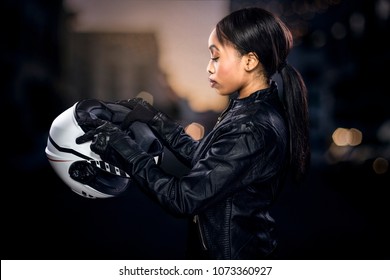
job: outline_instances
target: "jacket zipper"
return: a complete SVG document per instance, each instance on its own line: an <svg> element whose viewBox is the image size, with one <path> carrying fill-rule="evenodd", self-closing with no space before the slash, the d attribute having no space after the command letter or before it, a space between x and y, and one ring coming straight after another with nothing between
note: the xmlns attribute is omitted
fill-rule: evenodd
<svg viewBox="0 0 390 280"><path fill-rule="evenodd" d="M222 120L225 116L231 107L233 102L232 100L229 100L229 104L228 105L223 111L218 118L216 123L214 127L218 125Z"/></svg>
<svg viewBox="0 0 390 280"><path fill-rule="evenodd" d="M208 249L206 245L202 229L200 224L200 220L198 215L195 215L193 219L193 222L198 225L197 226L201 243L202 249L204 250L208 250ZM220 114L214 127L218 125L220 123L227 113L232 105L232 100L229 100L229 103L225 110Z"/></svg>
<svg viewBox="0 0 390 280"><path fill-rule="evenodd" d="M193 219L193 222L198 225L197 226L198 230L201 243L203 251L204 250L208 250L206 245L205 242L202 230L200 223L199 216L197 215L195 215Z"/></svg>

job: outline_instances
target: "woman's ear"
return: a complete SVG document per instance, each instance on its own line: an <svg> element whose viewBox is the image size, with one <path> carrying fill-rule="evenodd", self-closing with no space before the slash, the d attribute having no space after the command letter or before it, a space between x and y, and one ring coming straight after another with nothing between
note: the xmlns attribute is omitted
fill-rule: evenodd
<svg viewBox="0 0 390 280"><path fill-rule="evenodd" d="M259 63L259 60L257 56L254 52L250 52L245 55L245 64L246 62L245 69L247 71L251 71L256 68Z"/></svg>

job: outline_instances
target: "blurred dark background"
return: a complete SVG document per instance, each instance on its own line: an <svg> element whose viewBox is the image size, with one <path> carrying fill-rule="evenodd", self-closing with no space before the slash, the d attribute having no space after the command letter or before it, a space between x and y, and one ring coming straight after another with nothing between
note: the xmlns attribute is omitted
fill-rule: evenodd
<svg viewBox="0 0 390 280"><path fill-rule="evenodd" d="M49 129L53 119L79 99L93 96L98 91L104 98L105 86L115 90L117 83L111 83L116 75L129 76L134 94L146 89L160 94L154 97L155 105L185 124L195 121L203 125L207 134L220 112L192 112L187 103L179 98L161 78L165 74L157 66L158 48L153 34L121 35L130 46L140 43L148 47L143 51L154 54L143 64L142 53L131 47L125 53L132 63L120 65L110 62L111 67L105 68L104 77L96 74L100 68L94 64L96 53L88 51L113 47L109 42L115 41L115 34L88 34L72 32L69 23L78 15L64 7L63 0L2 0L1 5L1 41L0 45L2 137L3 154L2 233L1 259L185 259L187 220L169 215L136 188L131 188L121 198L90 200L73 193L55 174L46 157L45 150ZM387 83L390 59L388 38L389 34L390 4L388 0L362 1L230 1L228 9L232 10L251 5L267 6L284 17L293 30L296 44L289 61L300 70L308 86L311 122L312 165L308 179L301 188L294 188L288 184L272 212L278 224L281 259L389 259L390 170L390 94ZM168 153L163 161L163 168L175 173L182 168ZM110 92L112 99L122 98L118 89Z"/></svg>

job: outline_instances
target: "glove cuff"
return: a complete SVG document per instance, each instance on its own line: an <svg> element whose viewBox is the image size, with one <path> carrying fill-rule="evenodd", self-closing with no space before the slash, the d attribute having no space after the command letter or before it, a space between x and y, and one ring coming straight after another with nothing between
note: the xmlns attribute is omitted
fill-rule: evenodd
<svg viewBox="0 0 390 280"><path fill-rule="evenodd" d="M120 134L116 134L111 137L111 138L109 142L109 146L122 158L128 163L131 163L133 158L135 158L137 155L142 154L148 155L137 143L128 136L126 135Z"/></svg>
<svg viewBox="0 0 390 280"><path fill-rule="evenodd" d="M140 101L142 102L137 103L133 110L127 114L122 123L121 126L122 129L127 129L131 124L133 122L137 120L142 122L145 123L149 123L155 116L155 115L159 113L159 111L152 106L147 103L143 101Z"/></svg>

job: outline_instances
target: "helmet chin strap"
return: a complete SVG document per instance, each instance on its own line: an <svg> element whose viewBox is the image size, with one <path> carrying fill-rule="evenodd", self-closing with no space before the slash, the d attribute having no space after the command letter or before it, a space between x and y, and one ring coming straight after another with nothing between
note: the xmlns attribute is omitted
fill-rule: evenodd
<svg viewBox="0 0 390 280"><path fill-rule="evenodd" d="M87 160L88 163L97 167L98 168L115 175L123 177L130 178L130 177L131 176L121 169L109 163L104 161L94 160ZM155 156L154 159L157 165L160 161L160 157L159 156Z"/></svg>
<svg viewBox="0 0 390 280"><path fill-rule="evenodd" d="M111 164L107 162L103 161L92 160L88 160L87 162L105 171L115 175L123 177L130 178L130 177L126 172Z"/></svg>

